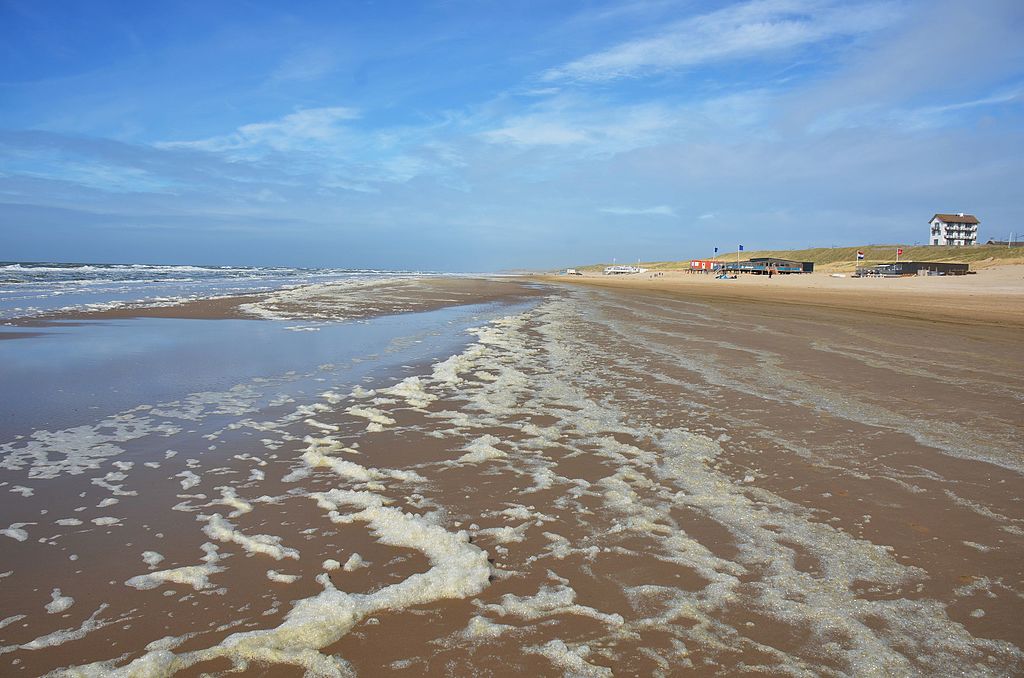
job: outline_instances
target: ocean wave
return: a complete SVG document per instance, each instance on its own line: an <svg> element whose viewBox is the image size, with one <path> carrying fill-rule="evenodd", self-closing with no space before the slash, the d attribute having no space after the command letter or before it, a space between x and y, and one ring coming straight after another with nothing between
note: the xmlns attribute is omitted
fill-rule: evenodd
<svg viewBox="0 0 1024 678"><path fill-rule="evenodd" d="M439 275L428 271L369 269L189 265L68 263L60 262L0 262L0 320L44 313L94 308L98 305L118 304L145 305L151 301L170 297L191 299L250 294L301 287L307 284L380 280L396 277L414 277Z"/></svg>

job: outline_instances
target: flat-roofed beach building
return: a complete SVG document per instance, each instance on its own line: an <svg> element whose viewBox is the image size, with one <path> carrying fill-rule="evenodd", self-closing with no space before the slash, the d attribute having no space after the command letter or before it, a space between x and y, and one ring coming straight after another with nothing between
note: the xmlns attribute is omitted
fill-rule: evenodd
<svg viewBox="0 0 1024 678"><path fill-rule="evenodd" d="M770 269L779 274L800 273L812 273L814 268L814 262L803 262L771 257L756 257L746 261L728 262L721 264L721 268L726 271L757 274L768 274Z"/></svg>
<svg viewBox="0 0 1024 678"><path fill-rule="evenodd" d="M930 241L932 245L947 245L960 246L973 245L977 243L978 226L980 222L974 215L960 213L956 214L935 214L930 221Z"/></svg>
<svg viewBox="0 0 1024 678"><path fill-rule="evenodd" d="M965 263L945 262L928 262L900 261L879 264L871 267L858 267L855 274L858 277L898 277L914 275L967 275L969 271L969 264Z"/></svg>

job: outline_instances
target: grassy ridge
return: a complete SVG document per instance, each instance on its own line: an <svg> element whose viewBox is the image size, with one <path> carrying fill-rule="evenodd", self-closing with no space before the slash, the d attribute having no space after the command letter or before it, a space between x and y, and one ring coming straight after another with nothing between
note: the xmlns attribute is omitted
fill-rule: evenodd
<svg viewBox="0 0 1024 678"><path fill-rule="evenodd" d="M896 248L903 247L903 253L900 258L905 261L936 261L970 263L972 269L1012 263L1024 263L1024 248L1009 248L1005 246L985 245L967 247L937 246L870 245L855 247L817 248L794 250L771 250L743 251L740 256L743 260L755 257L770 257L815 262L815 270L830 271L852 271L859 265L872 265L896 260ZM645 262L640 265L653 270L688 269L690 259L675 261ZM736 252L718 254L718 260L735 261ZM609 264L595 264L581 267L587 270L599 270ZM865 261L856 262L857 250L865 252ZM692 258L717 258L707 255Z"/></svg>

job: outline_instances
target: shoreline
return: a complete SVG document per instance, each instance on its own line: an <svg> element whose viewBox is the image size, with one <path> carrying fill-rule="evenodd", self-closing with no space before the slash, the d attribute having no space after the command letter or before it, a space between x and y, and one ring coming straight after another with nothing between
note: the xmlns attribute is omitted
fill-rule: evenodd
<svg viewBox="0 0 1024 678"><path fill-rule="evenodd" d="M256 294L208 297L160 305L148 304L143 301L105 309L71 309L6 319L0 326L16 328L44 328L75 321L109 320L147 318L213 320L217 319L319 321L357 320L413 312L429 311L460 305L506 301L537 296L538 292L529 288L527 277L518 279L519 284L512 288L507 284L513 279L503 278L453 276L424 279L401 279L377 280L350 286L327 283L314 283ZM0 335L3 339L36 336L31 332L12 332Z"/></svg>
<svg viewBox="0 0 1024 678"><path fill-rule="evenodd" d="M587 273L582 276L540 275L533 279L553 284L614 289L623 293L655 294L729 303L768 303L792 308L809 307L840 312L863 313L924 321L1017 328L1024 327L1024 264L987 269L972 276L874 279L835 278L821 273L779 276L770 279L764 276L742 275L737 280L717 280L713 276L679 271L659 272L615 276Z"/></svg>

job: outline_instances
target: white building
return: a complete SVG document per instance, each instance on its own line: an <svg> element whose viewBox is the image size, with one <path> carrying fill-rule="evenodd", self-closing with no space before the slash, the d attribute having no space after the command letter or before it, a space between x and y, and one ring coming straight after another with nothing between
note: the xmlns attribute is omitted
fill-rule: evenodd
<svg viewBox="0 0 1024 678"><path fill-rule="evenodd" d="M935 214L930 221L930 244L935 245L953 245L958 246L973 245L977 243L978 226L980 222L974 215L959 213L957 214Z"/></svg>

